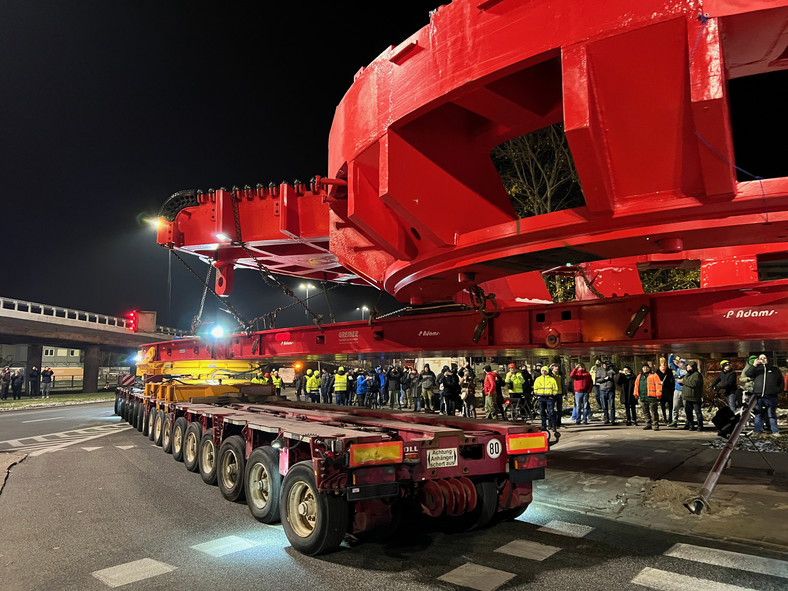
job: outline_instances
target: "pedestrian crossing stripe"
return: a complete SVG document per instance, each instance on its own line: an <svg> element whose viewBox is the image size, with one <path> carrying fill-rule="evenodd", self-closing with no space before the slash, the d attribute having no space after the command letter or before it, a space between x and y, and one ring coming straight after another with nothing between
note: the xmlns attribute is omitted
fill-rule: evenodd
<svg viewBox="0 0 788 591"><path fill-rule="evenodd" d="M566 522L558 520L553 520L538 529L540 531L571 537L580 538L584 537L596 528L585 525Z"/></svg>
<svg viewBox="0 0 788 591"><path fill-rule="evenodd" d="M672 572L651 568L644 568L632 581L632 583L660 591L685 591L689 589L693 591L758 591L750 588L697 578Z"/></svg>
<svg viewBox="0 0 788 591"><path fill-rule="evenodd" d="M679 543L670 548L664 555L707 564L784 578L788 578L788 562L774 559L711 548Z"/></svg>
<svg viewBox="0 0 788 591"><path fill-rule="evenodd" d="M131 429L131 425L123 424L113 424L111 425L102 425L58 433L54 433L41 436L34 436L12 440L0 441L0 451L12 451L18 453L25 453L31 456L36 456L60 450L70 446L88 441L124 430Z"/></svg>

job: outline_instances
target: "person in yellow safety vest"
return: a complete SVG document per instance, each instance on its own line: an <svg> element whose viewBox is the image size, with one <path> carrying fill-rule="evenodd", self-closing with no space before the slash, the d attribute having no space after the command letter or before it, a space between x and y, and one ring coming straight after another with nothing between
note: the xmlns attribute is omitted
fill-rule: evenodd
<svg viewBox="0 0 788 591"><path fill-rule="evenodd" d="M267 384L268 382L266 378L261 371L255 375L255 376L251 381L251 383L256 384Z"/></svg>
<svg viewBox="0 0 788 591"><path fill-rule="evenodd" d="M339 405L348 405L348 400L347 396L348 392L348 378L344 368L340 366L337 371L336 375L334 377L333 389L334 389L336 404Z"/></svg>
<svg viewBox="0 0 788 591"><path fill-rule="evenodd" d="M510 363L508 366L509 370L506 375L505 380L509 393L509 398L519 398L523 396L524 390L525 379L520 370L516 369L516 364Z"/></svg>
<svg viewBox="0 0 788 591"><path fill-rule="evenodd" d="M548 367L542 367L540 376L535 379L534 386L534 393L538 398L541 417L542 429L547 430L549 423L549 428L555 430L556 421L555 416L554 396L558 394L560 391L554 377L548 374Z"/></svg>
<svg viewBox="0 0 788 591"><path fill-rule="evenodd" d="M320 378L318 374L310 369L307 369L307 374L306 387L307 397L314 403L319 402L319 396Z"/></svg>
<svg viewBox="0 0 788 591"><path fill-rule="evenodd" d="M283 381L279 374L278 370L274 370L272 377L272 382L274 386L276 395L280 396L282 395Z"/></svg>

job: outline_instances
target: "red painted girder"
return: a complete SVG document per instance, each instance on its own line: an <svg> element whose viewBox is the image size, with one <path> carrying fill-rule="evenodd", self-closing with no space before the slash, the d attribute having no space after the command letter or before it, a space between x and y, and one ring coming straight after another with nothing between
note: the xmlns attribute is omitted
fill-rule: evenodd
<svg viewBox="0 0 788 591"><path fill-rule="evenodd" d="M233 336L217 342L195 338L153 344L157 350L154 361L173 361L203 359L259 359L274 362L278 360L411 352L477 356L506 354L512 351L545 348L549 336L556 337L561 348L580 351L613 347L633 350L678 343L739 342L765 341L784 347L788 339L788 279L720 288L641 295L504 310L490 321L477 343L471 340L480 317L475 311L383 319L373 323L357 322L324 325L322 330L315 327L303 327ZM631 326L633 318L644 305L647 311L641 324ZM630 338L626 333L628 329L635 329Z"/></svg>
<svg viewBox="0 0 788 591"><path fill-rule="evenodd" d="M728 3L622 2L480 3L457 0L434 13L428 26L384 53L360 73L338 107L329 140L329 173L348 179L347 201L331 203L341 227L331 228L330 249L341 262L402 300L418 302L443 299L467 286L457 280L457 272L472 273L480 281L560 264L662 252L679 237L688 249L785 240L788 179L770 179L761 183L736 183L727 97L725 60L740 61L742 30L764 47L777 44L782 33L772 23L785 22L787 2L773 2L763 19L740 14L765 6ZM490 162L489 151L500 142L563 120L586 200L586 207L518 221ZM766 50L750 60L750 70L765 71L781 67ZM737 32L728 48L723 33L726 26ZM710 20L698 20L700 11L709 12ZM762 225L768 212L772 226Z"/></svg>

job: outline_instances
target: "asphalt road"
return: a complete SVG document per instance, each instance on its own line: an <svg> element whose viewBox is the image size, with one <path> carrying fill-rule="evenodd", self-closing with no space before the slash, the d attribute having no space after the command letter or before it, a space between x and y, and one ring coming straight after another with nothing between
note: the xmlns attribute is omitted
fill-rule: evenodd
<svg viewBox="0 0 788 591"><path fill-rule="evenodd" d="M550 499L538 499L518 521L499 524L479 532L450 535L412 524L399 536L389 536L384 543L345 543L339 552L311 559L292 550L280 526L261 525L252 518L245 504L224 501L216 487L209 486L116 417L110 418L112 406L101 404L73 411L76 430L53 420L19 424L42 437L41 426L48 424L60 432L105 429L106 433L40 441L35 453L12 467L0 497L0 588L12 590L103 590L116 586L133 590L175 589L194 590L252 588L294 591L387 589L606 589L788 589L788 563L785 556L749 548L646 529L549 506ZM57 415L48 410L23 413L47 419ZM15 439L26 442L23 431Z"/></svg>

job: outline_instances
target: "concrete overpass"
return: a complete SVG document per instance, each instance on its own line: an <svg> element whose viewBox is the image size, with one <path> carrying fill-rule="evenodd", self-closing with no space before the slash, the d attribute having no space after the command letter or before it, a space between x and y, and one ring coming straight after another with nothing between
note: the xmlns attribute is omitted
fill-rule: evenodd
<svg viewBox="0 0 788 591"><path fill-rule="evenodd" d="M28 344L27 371L33 366L41 367L43 344L84 350L83 390L89 392L97 391L100 350L130 352L147 343L168 340L185 335L184 331L158 325L153 332L131 332L127 327L128 319L9 298L0 297L0 344Z"/></svg>

